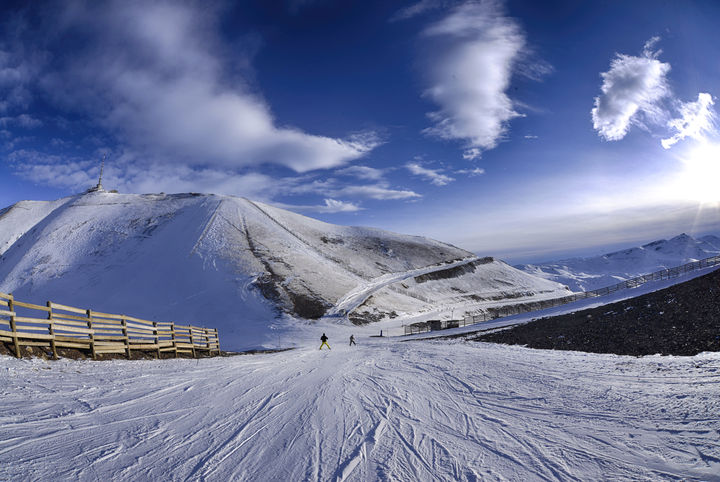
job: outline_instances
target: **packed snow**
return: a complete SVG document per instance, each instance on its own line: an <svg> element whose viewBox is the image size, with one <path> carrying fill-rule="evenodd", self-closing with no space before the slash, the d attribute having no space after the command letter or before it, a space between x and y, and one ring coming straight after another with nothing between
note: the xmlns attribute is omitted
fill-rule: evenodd
<svg viewBox="0 0 720 482"><path fill-rule="evenodd" d="M551 351L460 341L402 341L355 333L358 346L348 346L349 327L321 323L295 335L298 349L273 354L194 360L126 361L97 362L0 357L0 479L19 480L359 480L720 480L720 396L720 353L705 353L695 357L634 357ZM322 330L329 334L331 350L318 351Z"/></svg>
<svg viewBox="0 0 720 482"><path fill-rule="evenodd" d="M0 355L0 480L451 480L622 480L720 480L720 396L720 353L704 353L694 357L633 357L539 350L454 340L422 340L438 333L400 338L403 324L431 317L446 317L494 305L563 296L569 292L562 286L439 242L370 229L333 226L237 197L190 195L122 195L96 192L47 203L21 203L0 212L0 291L15 291L17 298L40 303L46 299L168 321L185 321L219 327L224 350L258 346L293 349L276 353L193 360L113 361L18 359ZM277 280L285 296L317 296L339 315L355 308L377 313L395 305L409 310L362 327L348 325L341 316L309 321L279 313L258 287L277 289ZM681 281L685 278L655 282L608 296L444 332L449 334L526 322L533 317L598 305ZM321 333L329 335L331 350L319 350ZM358 346L347 344L352 333Z"/></svg>
<svg viewBox="0 0 720 482"><path fill-rule="evenodd" d="M438 306L446 306L445 315L479 312L487 307L570 294L563 285L521 272L498 260L484 261L464 250L438 241L369 228L336 226L250 200L229 196L190 194L151 194L145 195L92 192L51 202L22 202L0 212L0 290L28 303L44 304L48 300L85 309L219 329L222 348L236 350L266 347L274 341L281 310L298 318L317 318L327 313L344 313L362 303L361 310L378 319L434 313ZM452 276L418 282L415 276L449 272Z"/></svg>
<svg viewBox="0 0 720 482"><path fill-rule="evenodd" d="M564 284L574 291L589 291L610 286L625 280L707 258L720 254L720 240L717 236L709 235L696 239L684 233L669 240L658 240L644 245L593 257L573 258L551 262L521 265L516 267L527 273Z"/></svg>

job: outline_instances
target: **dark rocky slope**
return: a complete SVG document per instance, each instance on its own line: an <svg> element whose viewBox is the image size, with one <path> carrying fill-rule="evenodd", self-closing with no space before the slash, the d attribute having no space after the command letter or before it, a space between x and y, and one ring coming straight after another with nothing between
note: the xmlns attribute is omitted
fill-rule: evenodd
<svg viewBox="0 0 720 482"><path fill-rule="evenodd" d="M653 354L692 356L704 351L720 351L720 269L708 274L662 290L612 304L559 316L539 319L530 323L473 338L478 341L525 345L532 348L569 350L639 356Z"/></svg>

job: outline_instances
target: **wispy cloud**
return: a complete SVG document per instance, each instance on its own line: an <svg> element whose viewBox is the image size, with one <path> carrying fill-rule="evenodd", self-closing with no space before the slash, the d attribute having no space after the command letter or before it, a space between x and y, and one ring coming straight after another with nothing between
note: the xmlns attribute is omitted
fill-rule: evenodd
<svg viewBox="0 0 720 482"><path fill-rule="evenodd" d="M443 19L429 26L423 33L427 43L428 56L425 62L429 86L423 94L441 107L428 115L435 125L424 130L426 134L445 139L465 141L467 149L463 156L467 158L478 158L481 151L494 148L507 131L508 121L520 116L507 94L514 68L521 57L526 44L525 37L518 23L505 15L498 1L469 1L456 7Z"/></svg>
<svg viewBox="0 0 720 482"><path fill-rule="evenodd" d="M645 44L641 57L619 54L612 60L609 71L601 73L603 81L601 88L603 94L595 98L595 106L591 111L593 126L600 136L609 141L619 140L625 137L632 124L641 124L644 120L657 124L663 120L663 110L659 103L671 94L666 77L671 68L669 64L657 60L662 51L652 49L660 38L654 37Z"/></svg>
<svg viewBox="0 0 720 482"><path fill-rule="evenodd" d="M31 129L39 127L43 125L42 121L27 114L21 114L17 116L10 116L0 117L0 126L4 127L14 125L22 127L27 129Z"/></svg>
<svg viewBox="0 0 720 482"><path fill-rule="evenodd" d="M179 164L169 168L165 163L139 163L132 152L110 152L103 176L105 186L109 189L117 189L123 192L200 192L246 196L263 201L271 200L279 181L261 173L239 173L218 168L198 168ZM28 149L19 149L9 154L8 159L16 174L35 183L81 192L96 183L99 172L99 155L94 160L84 157L61 155L51 155Z"/></svg>
<svg viewBox="0 0 720 482"><path fill-rule="evenodd" d="M454 171L455 174L468 175L466 176L472 177L484 174L485 173L485 169L481 168L474 168L472 169L463 169Z"/></svg>
<svg viewBox="0 0 720 482"><path fill-rule="evenodd" d="M482 154L482 151L478 148L469 148L471 149L467 149L463 152L462 157L465 160L472 160L480 158Z"/></svg>
<svg viewBox="0 0 720 482"><path fill-rule="evenodd" d="M411 163L406 163L405 167L414 175L419 176L429 181L433 184L439 186L444 186L455 180L455 179L442 173L443 170L426 168L417 163Z"/></svg>
<svg viewBox="0 0 720 482"><path fill-rule="evenodd" d="M378 200L407 200L421 197L421 195L411 190L393 188L387 180L381 180L368 184L348 184L335 178L321 179L314 179L305 177L286 178L279 181L277 185L281 187L283 192L294 195L309 194L318 194L324 197L337 198L360 198Z"/></svg>
<svg viewBox="0 0 720 482"><path fill-rule="evenodd" d="M373 185L344 186L333 191L337 195L355 196L368 198L376 200L404 200L416 198L420 198L421 195L411 190L399 189L392 189L385 182Z"/></svg>
<svg viewBox="0 0 720 482"><path fill-rule="evenodd" d="M284 209L301 213L321 213L326 214L359 212L364 209L359 204L331 199L324 199L324 204L314 205L305 205L291 204L276 202L272 202L272 205Z"/></svg>
<svg viewBox="0 0 720 482"><path fill-rule="evenodd" d="M346 202L332 199L324 199L325 206L320 208L321 212L331 213L344 212L355 212L363 209L356 204L350 202Z"/></svg>
<svg viewBox="0 0 720 482"><path fill-rule="evenodd" d="M93 164L82 158L51 155L28 149L18 149L8 155L7 159L18 175L37 184L55 187L82 190L86 189L93 184Z"/></svg>
<svg viewBox="0 0 720 482"><path fill-rule="evenodd" d="M447 0L421 0L396 12L390 19L391 22L409 19L430 11L455 3L457 1Z"/></svg>
<svg viewBox="0 0 720 482"><path fill-rule="evenodd" d="M354 165L356 166L351 166L335 171L338 175L355 177L360 179L371 180L380 180L384 178L384 170L360 165Z"/></svg>
<svg viewBox="0 0 720 482"><path fill-rule="evenodd" d="M21 43L17 43L14 47L17 51L13 54L7 51L0 49L0 113L7 112L13 108L26 108L31 100L31 95L28 86L37 75L35 64L31 60L32 55L25 53ZM1 28L6 26L0 25Z"/></svg>
<svg viewBox="0 0 720 482"><path fill-rule="evenodd" d="M715 131L715 125L716 115L712 107L714 103L711 95L707 93L699 93L697 101L693 102L681 103L679 109L681 117L673 119L668 122L668 127L676 131L674 135L661 141L662 146L667 149L686 137L697 139L702 139L708 134Z"/></svg>
<svg viewBox="0 0 720 482"><path fill-rule="evenodd" d="M236 65L250 65L242 53L227 51L215 34L221 11L215 4L163 1L147 3L143 2L111 0L103 3L74 1L64 3L61 11L49 6L45 18L53 17L39 31L27 26L26 38L44 35L53 62L36 82L58 106L81 113L116 136L127 146L156 160L166 160L191 166L212 166L221 170L265 163L280 164L299 172L340 166L366 154L376 147L379 141L368 135L337 138L307 133L296 127L281 126L245 71ZM72 55L53 51L53 39L72 35L82 47L74 51ZM227 58L233 58L233 67L227 64Z"/></svg>

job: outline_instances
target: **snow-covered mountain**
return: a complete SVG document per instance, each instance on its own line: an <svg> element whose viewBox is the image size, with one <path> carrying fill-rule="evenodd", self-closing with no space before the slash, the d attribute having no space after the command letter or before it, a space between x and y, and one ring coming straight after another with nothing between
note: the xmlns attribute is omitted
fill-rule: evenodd
<svg viewBox="0 0 720 482"><path fill-rule="evenodd" d="M91 192L50 202L20 202L0 212L0 291L14 293L18 299L34 302L54 301L106 312L123 313L150 319L219 327L224 348L261 346L281 313L303 318L318 318L329 312L341 322L348 313L355 322L367 322L395 316L404 317L445 307L458 315L498 305L567 295L569 291L556 283L524 273L492 258L479 259L471 253L438 241L368 228L336 226L243 198L201 194L144 195Z"/></svg>
<svg viewBox="0 0 720 482"><path fill-rule="evenodd" d="M720 237L709 235L696 239L684 233L668 240L658 240L641 246L593 257L573 258L546 263L519 265L515 267L528 273L564 284L574 291L587 291L608 286L635 277L699 260L720 254Z"/></svg>

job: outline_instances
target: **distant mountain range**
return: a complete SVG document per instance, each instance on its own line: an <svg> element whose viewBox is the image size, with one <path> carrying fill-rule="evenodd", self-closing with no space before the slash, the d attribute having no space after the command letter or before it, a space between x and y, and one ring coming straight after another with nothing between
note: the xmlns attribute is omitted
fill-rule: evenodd
<svg viewBox="0 0 720 482"><path fill-rule="evenodd" d="M668 240L658 240L644 245L593 257L579 257L544 263L517 265L517 268L527 273L564 284L574 291L587 291L612 285L621 281L664 269L673 267L720 254L720 237L710 235L696 239L684 233Z"/></svg>
<svg viewBox="0 0 720 482"><path fill-rule="evenodd" d="M564 296L570 293L562 285L523 272L493 258L480 258L467 251L442 242L369 228L336 226L244 198L203 194L145 195L92 192L53 201L23 201L0 211L0 292L12 292L20 300L44 304L45 300L112 313L123 313L152 320L173 321L221 328L221 338L224 348L256 346L267 337L277 320L286 316L311 319L331 315L339 322L347 322L345 316L360 324L397 316L411 316L444 306L458 315L510 303Z"/></svg>

